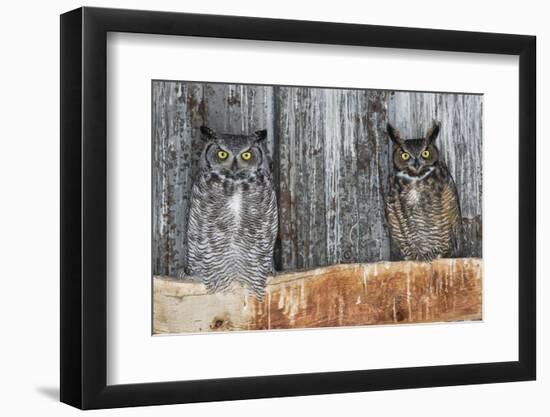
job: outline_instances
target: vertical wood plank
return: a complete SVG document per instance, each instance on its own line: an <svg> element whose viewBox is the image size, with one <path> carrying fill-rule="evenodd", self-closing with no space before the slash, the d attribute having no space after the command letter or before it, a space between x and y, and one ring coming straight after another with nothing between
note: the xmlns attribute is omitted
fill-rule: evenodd
<svg viewBox="0 0 550 417"><path fill-rule="evenodd" d="M387 183L389 153L384 132L387 119L387 93L363 90L317 89L280 87L278 114L280 161L280 206L282 253L282 269L286 270L353 262L365 262L389 258L389 235L384 220L383 193Z"/></svg>
<svg viewBox="0 0 550 417"><path fill-rule="evenodd" d="M153 248L154 269L172 275L177 275L183 268L185 260L184 244L186 237L186 215L189 203L189 191L192 184L193 171L197 164L200 145L200 138L197 128L202 122L201 110L202 88L200 84L174 82L153 82L153 105L155 109L152 122L153 130L153 232L154 243Z"/></svg>
<svg viewBox="0 0 550 417"><path fill-rule="evenodd" d="M388 194L389 184L388 180L391 170L391 149L388 143L386 132L388 112L388 101L389 93L385 91L369 91L366 102L361 106L367 110L361 112L362 118L365 122L363 137L363 154L359 158L359 166L362 166L362 171L358 172L358 177L363 180L358 188L361 202L360 212L362 216L359 224L359 236L361 247L361 262L370 262L390 259L390 247L389 232L385 216L385 203L384 196Z"/></svg>
<svg viewBox="0 0 550 417"><path fill-rule="evenodd" d="M323 103L317 96L315 89L287 87L279 87L276 99L278 112L276 122L278 135L279 159L275 169L279 170L279 198L281 258L281 270L300 269L316 263L326 264L324 185L325 181L323 159L324 147L321 121L324 114Z"/></svg>

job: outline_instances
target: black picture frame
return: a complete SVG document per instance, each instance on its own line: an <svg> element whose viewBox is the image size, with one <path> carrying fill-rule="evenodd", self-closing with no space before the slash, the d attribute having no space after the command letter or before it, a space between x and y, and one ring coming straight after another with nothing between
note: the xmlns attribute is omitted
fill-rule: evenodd
<svg viewBox="0 0 550 417"><path fill-rule="evenodd" d="M536 39L532 36L272 19L96 8L85 7L61 15L61 310L61 401L81 409L89 409L336 393L534 380L536 376ZM514 55L519 56L519 315L519 361L505 362L265 376L107 386L107 252L107 121L106 100L107 94L106 49L108 32L121 32L277 41Z"/></svg>

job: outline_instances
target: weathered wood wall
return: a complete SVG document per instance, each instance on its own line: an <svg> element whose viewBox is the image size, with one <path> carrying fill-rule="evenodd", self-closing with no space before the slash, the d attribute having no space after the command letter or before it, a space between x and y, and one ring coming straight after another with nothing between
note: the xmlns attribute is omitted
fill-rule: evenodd
<svg viewBox="0 0 550 417"><path fill-rule="evenodd" d="M388 177L391 170L390 144L384 130L388 121L401 130L404 137L421 137L434 118L442 122L439 145L456 181L461 200L467 238L466 250L462 256L481 257L481 207L482 193L481 144L482 96L476 95L396 92L372 90L355 90L154 81L152 86L153 108L153 250L154 274L176 276L185 263L184 254L185 231L189 192L201 147L198 128L202 123L222 131L237 133L267 128L268 142L273 155L279 203L280 232L275 255L276 267L280 270L302 269L341 263L363 263L390 259L389 235L384 215L383 199L388 187Z"/></svg>

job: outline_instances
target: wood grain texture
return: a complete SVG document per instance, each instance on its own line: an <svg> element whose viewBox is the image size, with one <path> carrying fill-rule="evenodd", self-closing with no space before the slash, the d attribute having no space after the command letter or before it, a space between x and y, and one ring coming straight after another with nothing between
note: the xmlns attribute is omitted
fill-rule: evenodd
<svg viewBox="0 0 550 417"><path fill-rule="evenodd" d="M166 277L154 277L154 315L153 334L224 331L231 330L258 330L386 324L482 320L482 261L476 258L437 259L431 263L411 262L385 262L365 264L346 264L298 272L279 274L269 280L264 301L260 302L237 287L223 293L207 294L203 284L182 281Z"/></svg>
<svg viewBox="0 0 550 417"><path fill-rule="evenodd" d="M391 171L390 142L386 135L386 124L389 120L406 137L422 136L433 119L441 120L442 126L438 144L456 182L461 204L466 240L464 257L481 257L482 216L482 95L377 91L369 90L154 81L152 85L153 167L153 272L157 275L177 275L185 263L185 243L188 201L201 146L198 128L202 123L221 131L244 134L265 127L268 131L268 145L273 156L279 208L279 236L275 253L276 270L284 271L347 263L361 263L389 260L391 251L388 228L384 214L384 200L388 187L388 178Z"/></svg>

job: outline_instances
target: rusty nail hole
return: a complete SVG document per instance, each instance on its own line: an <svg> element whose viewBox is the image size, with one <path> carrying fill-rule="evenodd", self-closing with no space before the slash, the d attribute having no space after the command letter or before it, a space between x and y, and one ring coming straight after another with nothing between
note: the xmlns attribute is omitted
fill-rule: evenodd
<svg viewBox="0 0 550 417"><path fill-rule="evenodd" d="M216 321L215 319L214 326L216 328L220 328L223 324L223 320L219 319L217 319Z"/></svg>

